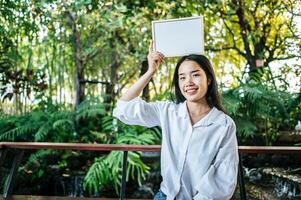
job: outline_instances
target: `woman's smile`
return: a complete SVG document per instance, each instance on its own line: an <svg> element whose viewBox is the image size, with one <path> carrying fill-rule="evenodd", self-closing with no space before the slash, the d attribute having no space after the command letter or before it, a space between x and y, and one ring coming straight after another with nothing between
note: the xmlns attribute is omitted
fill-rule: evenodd
<svg viewBox="0 0 301 200"><path fill-rule="evenodd" d="M179 87L183 96L185 97L187 101L198 102L202 99L204 99L207 92L208 86L207 78L205 72L197 63L193 61L189 60L185 61L180 65L178 74L179 78Z"/></svg>
<svg viewBox="0 0 301 200"><path fill-rule="evenodd" d="M198 88L186 88L185 91L188 95L193 95L197 93Z"/></svg>

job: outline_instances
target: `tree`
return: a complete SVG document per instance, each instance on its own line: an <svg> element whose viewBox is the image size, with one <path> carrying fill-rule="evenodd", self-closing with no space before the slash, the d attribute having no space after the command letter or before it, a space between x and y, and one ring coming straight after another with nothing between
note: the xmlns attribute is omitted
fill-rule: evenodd
<svg viewBox="0 0 301 200"><path fill-rule="evenodd" d="M39 17L40 13L29 9L30 5L23 1L3 1L0 5L1 14L0 17L0 67L1 97L2 101L13 99L15 104L15 113L22 112L22 103L26 103L27 98L29 98L33 90L39 92L45 90L47 87L44 80L45 76L42 71L36 70L32 68L32 48L31 46L36 37L36 34L38 30L38 26L34 19ZM24 49L27 49L25 56L23 53Z"/></svg>
<svg viewBox="0 0 301 200"><path fill-rule="evenodd" d="M253 72L260 66L268 67L270 63L276 60L284 60L301 57L300 52L301 48L300 44L301 40L301 35L298 31L296 17L301 14L297 7L300 6L300 1L294 0L283 1L279 0L268 1L254 0L228 0L223 2L217 1L206 1L205 5L209 6L207 11L206 9L205 15L211 19L212 31L217 31L219 26L219 34L208 34L209 44L212 44L206 48L212 51L218 51L225 50L235 54L235 56L242 56L246 61L247 71Z"/></svg>

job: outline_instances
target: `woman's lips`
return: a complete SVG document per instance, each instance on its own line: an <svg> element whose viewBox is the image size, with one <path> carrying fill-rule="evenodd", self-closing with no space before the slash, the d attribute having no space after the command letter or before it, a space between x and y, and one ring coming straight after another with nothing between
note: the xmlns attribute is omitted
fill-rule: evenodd
<svg viewBox="0 0 301 200"><path fill-rule="evenodd" d="M196 93L197 93L198 88L188 88L190 89L186 89L185 92L190 95L192 95Z"/></svg>

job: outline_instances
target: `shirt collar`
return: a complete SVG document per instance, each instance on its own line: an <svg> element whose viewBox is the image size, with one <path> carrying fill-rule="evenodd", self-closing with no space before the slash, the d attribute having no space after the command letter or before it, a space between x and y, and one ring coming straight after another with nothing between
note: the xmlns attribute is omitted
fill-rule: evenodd
<svg viewBox="0 0 301 200"><path fill-rule="evenodd" d="M194 125L194 127L199 126L208 126L215 123L221 124L225 124L225 118L220 116L222 115L220 114L224 114L223 112L219 110L215 107L213 107L207 115ZM179 108L179 114L180 116L185 118L189 118L189 116L187 106L187 101L182 102L184 103L180 103Z"/></svg>

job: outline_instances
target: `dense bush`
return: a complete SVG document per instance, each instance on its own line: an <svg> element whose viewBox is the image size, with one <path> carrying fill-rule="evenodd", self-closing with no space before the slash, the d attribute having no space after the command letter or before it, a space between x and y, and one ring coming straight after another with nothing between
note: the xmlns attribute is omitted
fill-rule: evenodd
<svg viewBox="0 0 301 200"><path fill-rule="evenodd" d="M0 121L0 141L57 142L69 142L123 144L154 144L160 140L160 133L158 128L150 129L137 126L128 126L119 122L111 116L111 114L105 111L104 105L95 98L83 102L74 112L72 108L65 108L47 103L43 103L37 108L31 112L18 116L11 116L3 115ZM66 161L72 157L76 159L83 157L87 160L80 164L84 164L81 168L86 169L87 173L84 182L84 188L90 193L97 193L105 184L114 185L116 192L118 193L120 185L122 158L122 152L114 151L99 157L92 153L87 157L81 152L72 153L63 151L43 150L39 150L33 154L26 156L26 164L20 168L25 171L29 172L37 179L41 178L49 166L55 164L59 166L62 170L73 168L72 163ZM129 152L128 158L127 179L131 178L140 184L149 170L148 166L141 161L141 152Z"/></svg>

